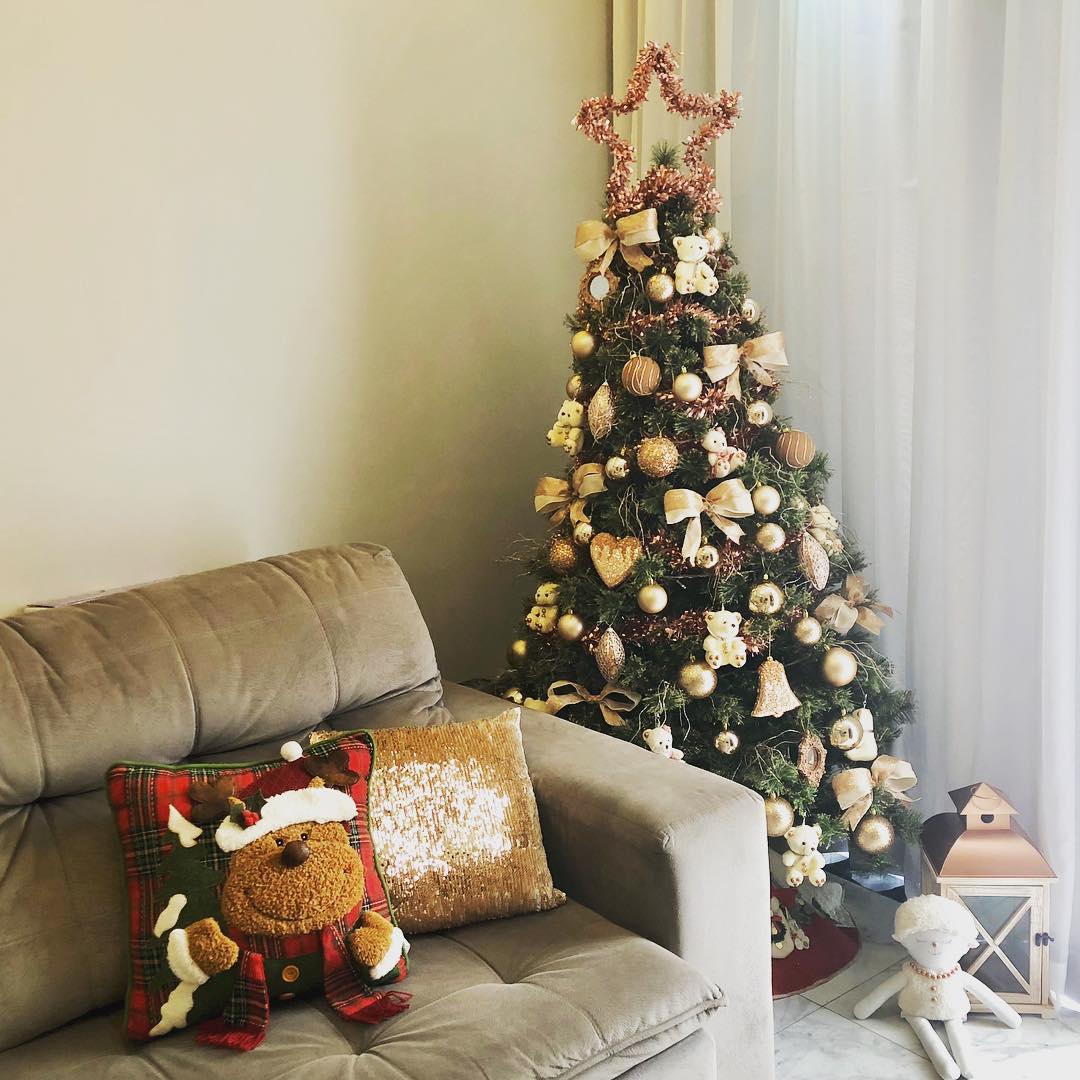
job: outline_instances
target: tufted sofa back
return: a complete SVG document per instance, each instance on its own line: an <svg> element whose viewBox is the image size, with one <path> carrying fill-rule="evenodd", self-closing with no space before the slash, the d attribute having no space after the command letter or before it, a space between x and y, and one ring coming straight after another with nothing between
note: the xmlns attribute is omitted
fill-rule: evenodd
<svg viewBox="0 0 1080 1080"><path fill-rule="evenodd" d="M430 637L407 582L389 551L376 545L354 544L305 551L152 584L71 607L42 611L0 621L0 970L0 1050L122 997L126 954L124 900L118 849L102 786L105 769L116 760L174 762L295 736L335 713L382 700L424 686L437 688L439 675Z"/></svg>

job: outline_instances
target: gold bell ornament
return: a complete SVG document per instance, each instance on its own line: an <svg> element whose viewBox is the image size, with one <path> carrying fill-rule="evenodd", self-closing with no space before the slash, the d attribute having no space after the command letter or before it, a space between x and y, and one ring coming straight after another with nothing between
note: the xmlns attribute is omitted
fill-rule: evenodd
<svg viewBox="0 0 1080 1080"><path fill-rule="evenodd" d="M767 716L780 717L790 710L798 707L801 703L789 686L784 665L770 656L762 664L759 669L758 698L752 713L755 718Z"/></svg>

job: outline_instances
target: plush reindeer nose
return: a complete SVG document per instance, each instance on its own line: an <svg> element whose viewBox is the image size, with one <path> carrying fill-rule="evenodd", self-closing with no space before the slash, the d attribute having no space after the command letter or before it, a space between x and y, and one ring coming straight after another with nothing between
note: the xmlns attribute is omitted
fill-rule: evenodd
<svg viewBox="0 0 1080 1080"><path fill-rule="evenodd" d="M281 853L281 859L286 867L295 868L304 863L310 855L310 850L306 842L299 840L292 840L285 845Z"/></svg>

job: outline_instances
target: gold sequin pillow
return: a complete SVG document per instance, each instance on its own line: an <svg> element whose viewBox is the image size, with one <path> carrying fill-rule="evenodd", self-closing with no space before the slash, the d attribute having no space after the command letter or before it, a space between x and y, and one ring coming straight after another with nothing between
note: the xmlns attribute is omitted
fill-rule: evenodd
<svg viewBox="0 0 1080 1080"><path fill-rule="evenodd" d="M370 832L397 921L406 934L425 932L557 907L565 901L565 894L554 888L544 849L535 799L522 747L519 709L513 708L491 719L429 727L374 730L375 762L369 787Z"/></svg>

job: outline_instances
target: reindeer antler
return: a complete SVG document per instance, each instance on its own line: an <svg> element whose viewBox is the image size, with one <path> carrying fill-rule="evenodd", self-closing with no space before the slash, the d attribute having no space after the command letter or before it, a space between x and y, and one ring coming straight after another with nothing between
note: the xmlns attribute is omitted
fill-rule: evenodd
<svg viewBox="0 0 1080 1080"><path fill-rule="evenodd" d="M190 786L188 795L192 805L190 817L193 822L202 825L220 820L230 813L230 799L234 793L234 779L230 776L223 776L211 781L194 781Z"/></svg>
<svg viewBox="0 0 1080 1080"><path fill-rule="evenodd" d="M359 781L359 774L349 768L349 754L344 749L338 748L325 755L315 756L305 755L302 760L303 767L310 776L315 777L332 786L350 788Z"/></svg>

